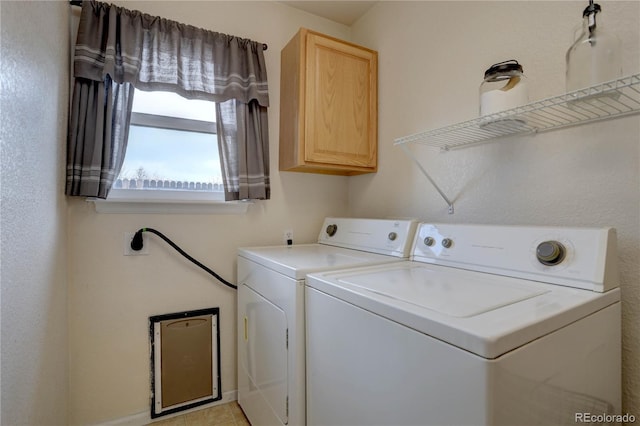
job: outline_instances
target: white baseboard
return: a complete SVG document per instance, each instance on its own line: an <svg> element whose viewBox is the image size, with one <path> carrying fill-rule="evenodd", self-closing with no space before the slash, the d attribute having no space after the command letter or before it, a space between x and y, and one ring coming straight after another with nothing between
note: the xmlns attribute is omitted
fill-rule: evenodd
<svg viewBox="0 0 640 426"><path fill-rule="evenodd" d="M147 411L135 414L125 417L93 425L96 426L142 426L150 423L154 421L150 416L150 410L148 407ZM186 410L170 415L163 416L155 420L157 421L162 420L211 407L231 402L237 400L237 390L224 392L221 400L213 402L209 404L205 404L192 409Z"/></svg>

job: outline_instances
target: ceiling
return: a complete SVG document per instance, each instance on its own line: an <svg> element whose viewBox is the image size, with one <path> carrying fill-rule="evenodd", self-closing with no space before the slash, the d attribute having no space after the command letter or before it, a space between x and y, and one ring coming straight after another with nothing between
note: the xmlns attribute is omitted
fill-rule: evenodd
<svg viewBox="0 0 640 426"><path fill-rule="evenodd" d="M328 19L345 25L350 26L370 9L377 1L336 1L329 0L325 1L282 1L282 3L290 6Z"/></svg>

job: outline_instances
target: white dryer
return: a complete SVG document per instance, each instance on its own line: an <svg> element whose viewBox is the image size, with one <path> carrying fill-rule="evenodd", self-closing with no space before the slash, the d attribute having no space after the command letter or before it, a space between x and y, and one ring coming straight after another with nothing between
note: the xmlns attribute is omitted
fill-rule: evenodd
<svg viewBox="0 0 640 426"><path fill-rule="evenodd" d="M252 425L305 425L305 324L304 301L305 276L310 272L394 262L404 259L408 261L417 223L410 220L391 220L326 218L318 238L318 243L287 246L241 248L238 252L238 401Z"/></svg>
<svg viewBox="0 0 640 426"><path fill-rule="evenodd" d="M338 271L315 273L307 276L307 417L308 425L572 425L589 415L600 415L614 424L621 409L621 327L615 231L606 229L421 224L417 233L411 261Z"/></svg>

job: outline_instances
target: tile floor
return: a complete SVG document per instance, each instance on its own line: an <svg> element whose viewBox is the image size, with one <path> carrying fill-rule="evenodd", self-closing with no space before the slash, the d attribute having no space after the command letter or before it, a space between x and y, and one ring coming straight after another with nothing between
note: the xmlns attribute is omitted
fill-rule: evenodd
<svg viewBox="0 0 640 426"><path fill-rule="evenodd" d="M178 416L165 419L160 419L149 424L152 426L251 426L236 401L219 405L197 411L192 412Z"/></svg>

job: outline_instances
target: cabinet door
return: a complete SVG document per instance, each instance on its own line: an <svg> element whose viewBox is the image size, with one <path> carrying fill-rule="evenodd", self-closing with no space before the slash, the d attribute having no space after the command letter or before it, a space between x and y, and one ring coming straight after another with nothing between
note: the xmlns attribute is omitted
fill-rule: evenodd
<svg viewBox="0 0 640 426"><path fill-rule="evenodd" d="M377 53L315 34L309 33L307 37L306 48L305 153L305 162L330 164L375 169L377 164Z"/></svg>

